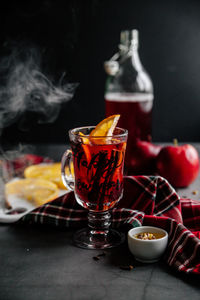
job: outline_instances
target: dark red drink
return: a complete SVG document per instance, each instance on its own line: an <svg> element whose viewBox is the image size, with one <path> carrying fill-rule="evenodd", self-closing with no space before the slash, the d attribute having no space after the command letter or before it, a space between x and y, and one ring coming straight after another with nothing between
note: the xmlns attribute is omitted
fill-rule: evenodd
<svg viewBox="0 0 200 300"><path fill-rule="evenodd" d="M106 116L114 114L120 114L121 116L119 120L118 125L123 128L128 129L128 133L129 135L126 153L126 165L130 167L131 158L133 154L134 146L138 139L143 140L147 140L151 137L152 121L152 117L153 95L149 94L138 93L136 94L110 93L106 95L105 103L106 107Z"/></svg>
<svg viewBox="0 0 200 300"><path fill-rule="evenodd" d="M105 211L111 208L121 199L123 192L123 174L124 160L126 145L126 140L115 137L103 138L100 139L96 138L94 142L90 137L82 138L81 137L71 143L73 158L75 178L75 194L77 202L84 207L97 212ZM80 142L81 138L83 142Z"/></svg>

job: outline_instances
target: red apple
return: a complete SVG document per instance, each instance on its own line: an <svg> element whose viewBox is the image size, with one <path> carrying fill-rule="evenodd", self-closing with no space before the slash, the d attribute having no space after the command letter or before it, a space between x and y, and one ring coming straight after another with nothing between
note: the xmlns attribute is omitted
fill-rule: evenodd
<svg viewBox="0 0 200 300"><path fill-rule="evenodd" d="M156 158L162 147L158 145L152 144L151 142L138 140L134 146L133 147L132 155L129 163L131 167L131 170L132 174L152 174L155 172L156 168Z"/></svg>
<svg viewBox="0 0 200 300"><path fill-rule="evenodd" d="M168 180L174 187L186 187L194 181L198 175L199 171L199 156L197 151L193 145L187 144L182 145L170 145L163 147L158 155L156 165L157 169L157 173Z"/></svg>

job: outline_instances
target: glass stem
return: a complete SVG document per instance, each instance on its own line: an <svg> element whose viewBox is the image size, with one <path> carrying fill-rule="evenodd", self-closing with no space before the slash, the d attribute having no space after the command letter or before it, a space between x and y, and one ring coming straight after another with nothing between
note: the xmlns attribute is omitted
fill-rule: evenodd
<svg viewBox="0 0 200 300"><path fill-rule="evenodd" d="M89 211L88 216L88 225L90 230L90 234L93 235L99 234L106 235L108 234L110 223L111 225L111 219L110 221L111 215L109 211L101 212L97 212Z"/></svg>

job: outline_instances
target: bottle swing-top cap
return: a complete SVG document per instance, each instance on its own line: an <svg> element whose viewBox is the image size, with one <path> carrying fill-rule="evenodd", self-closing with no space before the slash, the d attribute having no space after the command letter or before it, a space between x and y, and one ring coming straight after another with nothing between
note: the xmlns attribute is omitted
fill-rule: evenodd
<svg viewBox="0 0 200 300"><path fill-rule="evenodd" d="M104 68L106 73L112 76L113 76L118 72L119 68L119 64L117 60L120 56L123 53L127 53L129 50L130 46L132 46L136 48L138 47L138 30L134 29L132 30L127 30L121 31L120 36L120 42L119 49L120 51L114 54L110 59L110 60L104 62Z"/></svg>

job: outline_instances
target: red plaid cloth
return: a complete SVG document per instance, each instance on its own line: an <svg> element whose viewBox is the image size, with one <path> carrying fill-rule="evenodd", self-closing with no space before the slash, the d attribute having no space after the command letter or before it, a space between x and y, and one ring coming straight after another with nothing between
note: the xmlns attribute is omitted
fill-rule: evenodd
<svg viewBox="0 0 200 300"><path fill-rule="evenodd" d="M200 202L187 199L180 199L176 192L168 182L163 178L159 176L130 176L124 178L124 195L118 206L112 210L112 226L119 228L128 225L134 227L144 225L156 226L165 229L169 235L169 243L164 258L168 265L181 272L189 273L200 274ZM69 193L47 204L40 207L23 217L22 221L41 224L51 224L55 226L68 227L82 227L87 224L87 211L78 205L75 200L73 193Z"/></svg>

